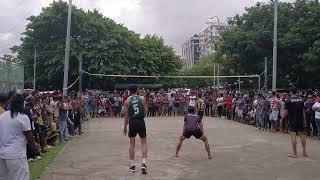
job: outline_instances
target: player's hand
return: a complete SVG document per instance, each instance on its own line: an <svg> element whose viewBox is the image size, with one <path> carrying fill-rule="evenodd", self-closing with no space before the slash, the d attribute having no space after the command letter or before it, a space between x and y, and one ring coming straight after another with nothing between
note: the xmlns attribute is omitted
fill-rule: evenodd
<svg viewBox="0 0 320 180"><path fill-rule="evenodd" d="M126 136L127 136L127 127L123 127L123 135Z"/></svg>

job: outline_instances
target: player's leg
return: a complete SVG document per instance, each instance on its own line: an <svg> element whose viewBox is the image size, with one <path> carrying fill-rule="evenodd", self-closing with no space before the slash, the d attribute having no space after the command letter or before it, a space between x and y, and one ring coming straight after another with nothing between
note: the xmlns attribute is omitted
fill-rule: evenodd
<svg viewBox="0 0 320 180"><path fill-rule="evenodd" d="M141 170L142 174L147 174L147 139L146 128L145 123L143 119L139 119L136 124L137 126L137 131L140 137L142 149L142 163Z"/></svg>
<svg viewBox="0 0 320 180"><path fill-rule="evenodd" d="M302 131L303 132L299 132L299 135L300 137L303 150L303 155L304 157L308 157L306 150L306 136L304 132Z"/></svg>
<svg viewBox="0 0 320 180"><path fill-rule="evenodd" d="M199 139L203 141L205 146L206 152L207 150L208 158L208 159L212 159L210 148L210 145L209 145L207 137L203 134Z"/></svg>
<svg viewBox="0 0 320 180"><path fill-rule="evenodd" d="M176 149L176 157L178 157L179 152L182 146L183 141L187 138L182 135L179 137L179 139Z"/></svg>
<svg viewBox="0 0 320 180"><path fill-rule="evenodd" d="M293 153L289 155L289 157L296 158L297 156L297 143L296 136L296 132L290 131L291 141L293 152Z"/></svg>
<svg viewBox="0 0 320 180"><path fill-rule="evenodd" d="M139 138L141 139L142 151L142 158L145 159L147 158L147 138L146 137L144 138Z"/></svg>
<svg viewBox="0 0 320 180"><path fill-rule="evenodd" d="M130 170L131 172L135 172L135 161L134 163L135 155L135 138L133 137L134 138L130 138L130 145L129 150L130 166Z"/></svg>
<svg viewBox="0 0 320 180"><path fill-rule="evenodd" d="M141 139L142 151L142 163L141 170L143 174L147 174L147 165L146 167L147 161L147 138L145 137L143 138L139 138Z"/></svg>
<svg viewBox="0 0 320 180"><path fill-rule="evenodd" d="M135 138L137 134L136 121L134 120L129 120L129 129L128 136L130 139L129 153L130 165L130 170L131 172L135 172Z"/></svg>

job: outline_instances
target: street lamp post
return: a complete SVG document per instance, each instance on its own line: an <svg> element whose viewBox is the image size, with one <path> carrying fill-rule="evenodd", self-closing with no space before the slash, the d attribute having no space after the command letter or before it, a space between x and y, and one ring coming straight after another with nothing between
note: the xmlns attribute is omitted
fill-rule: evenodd
<svg viewBox="0 0 320 180"><path fill-rule="evenodd" d="M217 71L215 74L215 62L214 65L214 75L218 75L216 76L218 77L214 78L214 84L215 86L219 86L219 80L220 82L219 77L220 73L219 72L219 63L217 63ZM218 16L214 16L210 18L209 21L210 24L213 25L213 22L212 22L214 18L216 18L218 23L218 29L217 27L218 34L218 36L220 32L219 31L220 25L220 21ZM211 38L211 35L210 36Z"/></svg>
<svg viewBox="0 0 320 180"><path fill-rule="evenodd" d="M278 0L274 0L274 34L273 51L273 68L272 85L272 90L275 91L276 91L277 87L277 30L278 14Z"/></svg>

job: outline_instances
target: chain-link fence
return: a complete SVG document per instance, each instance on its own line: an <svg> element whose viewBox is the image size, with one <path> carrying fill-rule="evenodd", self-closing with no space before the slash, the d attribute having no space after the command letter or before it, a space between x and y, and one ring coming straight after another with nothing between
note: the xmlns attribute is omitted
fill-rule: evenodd
<svg viewBox="0 0 320 180"><path fill-rule="evenodd" d="M15 90L22 93L24 88L24 66L20 64L12 63L8 61L3 61L5 60L0 59L0 92L6 93L12 90Z"/></svg>

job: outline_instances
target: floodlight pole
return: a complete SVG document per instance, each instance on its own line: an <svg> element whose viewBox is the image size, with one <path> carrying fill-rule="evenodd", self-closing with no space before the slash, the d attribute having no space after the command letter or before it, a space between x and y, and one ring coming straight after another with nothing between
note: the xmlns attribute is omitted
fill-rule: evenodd
<svg viewBox="0 0 320 180"><path fill-rule="evenodd" d="M36 47L34 49L34 61L33 76L33 90L36 90L36 60L37 56Z"/></svg>
<svg viewBox="0 0 320 180"><path fill-rule="evenodd" d="M276 91L277 87L277 32L278 12L278 0L274 0L274 31L273 54L273 68L272 85L272 90L275 91Z"/></svg>
<svg viewBox="0 0 320 180"><path fill-rule="evenodd" d="M63 95L67 95L68 91L68 80L69 62L70 44L70 36L71 22L72 4L72 0L69 0L68 12L67 27L66 44L65 51L64 68L64 73L63 90Z"/></svg>

